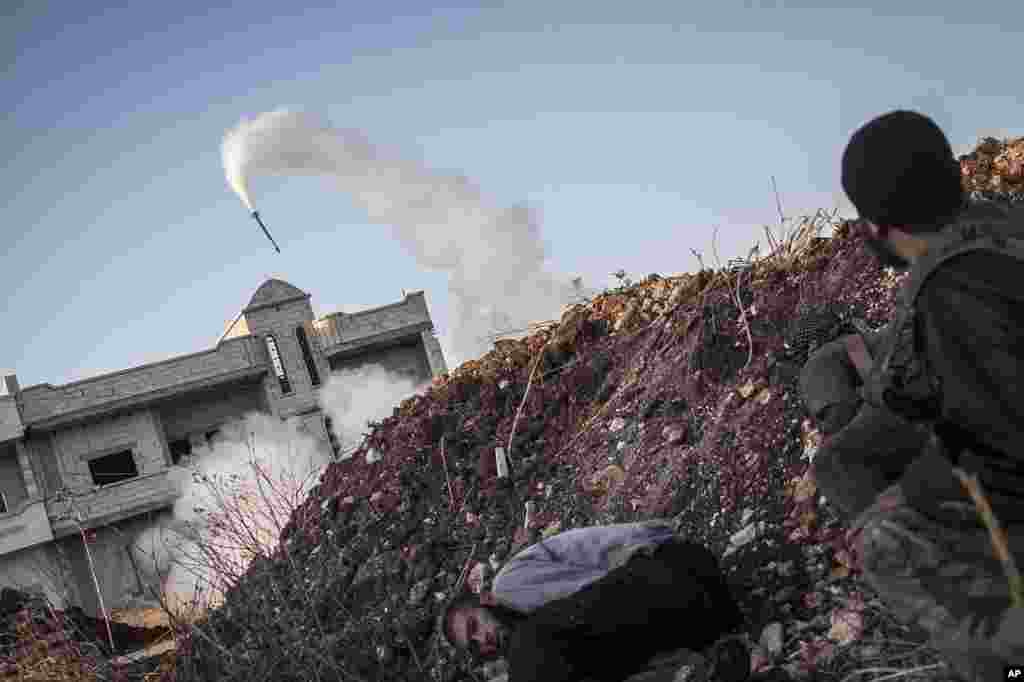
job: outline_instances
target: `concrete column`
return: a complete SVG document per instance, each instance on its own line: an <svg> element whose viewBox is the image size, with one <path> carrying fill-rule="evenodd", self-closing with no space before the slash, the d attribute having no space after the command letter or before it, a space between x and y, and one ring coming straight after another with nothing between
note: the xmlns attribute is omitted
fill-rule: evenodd
<svg viewBox="0 0 1024 682"><path fill-rule="evenodd" d="M65 457L63 449L56 435L56 432L51 432L48 436L51 446L51 450L57 464L57 470L59 478L59 486L68 488L73 490L78 487L75 477L76 472L69 469L69 464Z"/></svg>
<svg viewBox="0 0 1024 682"><path fill-rule="evenodd" d="M27 493L28 499L34 499L40 496L40 490L30 463L27 451L22 440L15 441L17 455L25 485Z"/></svg>
<svg viewBox="0 0 1024 682"><path fill-rule="evenodd" d="M166 434L160 414L155 410L147 410L147 413L152 423L156 436L157 444L161 451L161 456L164 468L172 466L172 460Z"/></svg>
<svg viewBox="0 0 1024 682"><path fill-rule="evenodd" d="M433 330L428 329L421 332L421 338L427 357L431 374L434 378L448 371L440 344Z"/></svg>

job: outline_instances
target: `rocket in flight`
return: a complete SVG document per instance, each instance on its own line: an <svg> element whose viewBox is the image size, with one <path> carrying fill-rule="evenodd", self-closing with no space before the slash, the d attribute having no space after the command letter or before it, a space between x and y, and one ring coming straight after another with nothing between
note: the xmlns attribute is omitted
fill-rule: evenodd
<svg viewBox="0 0 1024 682"><path fill-rule="evenodd" d="M276 251L279 253L282 252L270 234L267 228L264 224L260 216L258 211L254 210L251 214L252 216L257 222L270 242L272 243Z"/></svg>

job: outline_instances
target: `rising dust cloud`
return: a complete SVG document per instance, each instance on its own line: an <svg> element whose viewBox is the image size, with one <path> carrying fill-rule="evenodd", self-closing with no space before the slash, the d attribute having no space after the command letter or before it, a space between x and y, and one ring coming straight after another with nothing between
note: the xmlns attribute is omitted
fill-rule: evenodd
<svg viewBox="0 0 1024 682"><path fill-rule="evenodd" d="M193 455L193 461L171 469L171 476L182 494L172 512L135 538L132 545L135 563L149 585L160 584L174 608L180 611L197 592L218 599L216 580L219 571L211 570L210 561L200 551L201 544L218 546L217 564L241 575L252 556L249 543L214 535L209 513L240 506L253 526L261 549L269 554L276 547L280 530L287 522L292 510L319 481L320 474L332 458L324 443L299 429L295 422L284 422L270 415L252 412L242 419L224 426L209 451ZM426 387L376 366L332 373L318 395L323 413L330 417L343 448L359 445L370 421L385 419L401 401ZM253 462L259 465L276 487L261 495L257 485Z"/></svg>

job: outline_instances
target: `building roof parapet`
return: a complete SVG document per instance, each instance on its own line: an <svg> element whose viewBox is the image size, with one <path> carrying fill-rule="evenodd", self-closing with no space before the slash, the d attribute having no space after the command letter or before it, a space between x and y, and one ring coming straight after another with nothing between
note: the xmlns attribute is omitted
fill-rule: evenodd
<svg viewBox="0 0 1024 682"><path fill-rule="evenodd" d="M328 339L323 342L323 352L329 357L359 353L378 346L387 346L402 342L408 339L418 339L422 332L431 329L433 325L428 321L403 326L369 335L364 335L345 340L334 340Z"/></svg>
<svg viewBox="0 0 1024 682"><path fill-rule="evenodd" d="M350 313L340 311L322 316L318 321L326 320L329 318L337 318L348 319L373 316L386 311L418 304L422 300L424 304L424 313L426 313L424 292L421 290L413 292L406 292L403 300Z"/></svg>
<svg viewBox="0 0 1024 682"><path fill-rule="evenodd" d="M117 370L70 382L55 385L48 382L39 383L21 389L22 395L29 392L43 390L60 390L77 388L92 383L162 366L174 364L185 360L199 358L206 355L211 355L220 352L222 346L240 343L253 343L251 335L226 339L213 348L186 354L178 355L162 360L135 366L127 369Z"/></svg>
<svg viewBox="0 0 1024 682"><path fill-rule="evenodd" d="M170 398L216 386L241 382L261 377L267 370L266 358L255 337L242 337L224 342L216 349L138 368L61 386L39 385L22 391L24 425L37 430L48 430L146 406Z"/></svg>

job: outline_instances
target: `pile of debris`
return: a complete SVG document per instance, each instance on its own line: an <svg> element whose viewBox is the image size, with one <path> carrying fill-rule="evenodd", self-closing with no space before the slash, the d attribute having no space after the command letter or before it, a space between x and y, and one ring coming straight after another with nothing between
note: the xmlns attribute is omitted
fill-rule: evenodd
<svg viewBox="0 0 1024 682"><path fill-rule="evenodd" d="M821 440L800 405L795 383L803 362L816 345L856 329L878 328L888 320L900 277L876 264L847 223L823 212L796 222L787 238L771 239L769 254L677 277L651 276L566 309L560 320L536 325L525 338L497 341L492 351L436 380L427 392L404 401L369 433L352 458L331 465L284 531L274 556L257 559L217 609L179 638L177 680L310 679L478 681L482 671L443 644L434 626L441 607L459 585L485 590L506 559L537 539L572 527L664 517L673 519L680 532L711 547L744 597L755 669L784 671L790 677L844 678L855 670L932 661L917 635L888 618L879 601L855 580L861 568L848 534L816 491L807 469ZM992 153L980 149L965 159L965 186L1015 187L1019 146L1015 141Z"/></svg>
<svg viewBox="0 0 1024 682"><path fill-rule="evenodd" d="M53 608L44 596L5 588L0 593L0 679L13 679L25 682L60 680L66 682L91 682L99 679L121 682L138 679L155 668L157 662L142 660L132 664L116 654L137 651L166 633L159 629L134 627L114 621L108 623L88 616L80 609L74 608L64 611Z"/></svg>
<svg viewBox="0 0 1024 682"><path fill-rule="evenodd" d="M301 679L298 660L309 660L308 641L353 680L472 679L470 664L442 645L433 628L439 609L462 579L474 590L485 589L503 561L526 544L566 528L656 517L673 517L680 531L723 554L733 580L746 585L754 640L781 621L804 594L795 587L830 578L845 558L842 529L791 492L807 471L810 432L793 385L807 349L792 320L821 313L819 302L831 301L841 331L855 319L876 327L888 317L892 286L850 235L849 227L823 213L808 219L768 257L669 279L654 275L567 309L559 321L539 326L524 339L498 341L490 353L438 379L427 393L406 400L373 429L352 459L332 465L284 532L278 556L258 563L188 643L189 664L179 665L179 679L240 679L245 676ZM771 563L790 571L772 594L757 592L773 582L757 570ZM790 656L768 640L764 655L774 665ZM810 617L804 634L809 638L817 622Z"/></svg>
<svg viewBox="0 0 1024 682"><path fill-rule="evenodd" d="M965 188L975 196L991 199L1001 197L1016 201L1024 201L1024 137L1006 140L987 137L982 139L971 153L960 157L961 170L964 180Z"/></svg>

